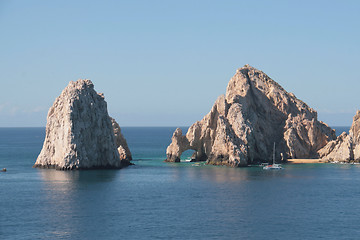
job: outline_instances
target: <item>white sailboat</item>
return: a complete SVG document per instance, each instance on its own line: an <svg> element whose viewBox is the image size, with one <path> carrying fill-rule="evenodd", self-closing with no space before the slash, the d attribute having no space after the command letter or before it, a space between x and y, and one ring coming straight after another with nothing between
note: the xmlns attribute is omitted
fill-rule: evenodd
<svg viewBox="0 0 360 240"><path fill-rule="evenodd" d="M282 164L276 164L275 161L275 143L274 141L273 154L273 161L272 165L268 165L263 167L263 169L267 170L276 169L283 169L281 165Z"/></svg>

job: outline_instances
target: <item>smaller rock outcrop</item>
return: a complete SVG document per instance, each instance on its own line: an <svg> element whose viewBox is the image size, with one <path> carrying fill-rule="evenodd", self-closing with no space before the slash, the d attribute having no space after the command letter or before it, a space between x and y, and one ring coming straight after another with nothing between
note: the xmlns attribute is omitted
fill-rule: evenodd
<svg viewBox="0 0 360 240"><path fill-rule="evenodd" d="M351 136L344 132L337 138L337 139L330 142L323 148L319 150L319 155L325 162L338 161L348 161L353 160L353 151L352 146L353 148L352 140Z"/></svg>
<svg viewBox="0 0 360 240"><path fill-rule="evenodd" d="M130 165L131 165L130 161L132 160L132 155L128 146L127 143L126 139L124 137L121 132L121 129L118 123L114 119L110 117L114 133L115 138L115 142L120 156L120 160L121 160L123 166Z"/></svg>
<svg viewBox="0 0 360 240"><path fill-rule="evenodd" d="M55 168L59 170L83 169L106 168L121 168L130 164L131 154L118 124L114 120L109 117L107 110L107 104L104 98L103 94L98 94L94 89L93 83L89 80L79 80L75 82L70 82L55 101L53 105L49 110L47 118L46 134L43 147L35 163L34 167L50 168Z"/></svg>
<svg viewBox="0 0 360 240"><path fill-rule="evenodd" d="M357 111L356 115L354 116L352 125L348 135L345 131L339 136L335 140L331 141L321 149L318 152L320 157L326 162L360 162L360 111Z"/></svg>

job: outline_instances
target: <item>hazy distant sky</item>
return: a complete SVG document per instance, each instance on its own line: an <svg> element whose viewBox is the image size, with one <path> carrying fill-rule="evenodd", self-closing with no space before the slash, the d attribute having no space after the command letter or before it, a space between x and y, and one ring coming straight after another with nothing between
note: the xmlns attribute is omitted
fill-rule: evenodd
<svg viewBox="0 0 360 240"><path fill-rule="evenodd" d="M21 126L45 126L47 111L57 97L70 81L85 78L92 79L97 91L104 93L110 115L117 119L121 126L188 126L209 112L218 95L225 94L227 83L237 69L247 63L263 71L289 91L318 111L319 119L333 126L351 124L353 115L360 106L360 83L359 70L360 48L360 1L223 1L185 1L135 1L72 1L0 0L0 127Z"/></svg>

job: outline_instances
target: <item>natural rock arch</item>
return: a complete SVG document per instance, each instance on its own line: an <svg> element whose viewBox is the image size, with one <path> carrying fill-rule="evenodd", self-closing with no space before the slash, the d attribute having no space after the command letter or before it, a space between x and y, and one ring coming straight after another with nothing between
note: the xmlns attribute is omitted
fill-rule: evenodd
<svg viewBox="0 0 360 240"><path fill-rule="evenodd" d="M201 142L194 143L194 141L190 142L187 137L182 135L182 130L178 127L173 134L172 141L174 143L175 153L168 156L169 162L180 162L181 155L186 151L189 150L193 150L194 154L192 155L192 159L194 159L194 161L206 161L207 157L206 152L206 146Z"/></svg>

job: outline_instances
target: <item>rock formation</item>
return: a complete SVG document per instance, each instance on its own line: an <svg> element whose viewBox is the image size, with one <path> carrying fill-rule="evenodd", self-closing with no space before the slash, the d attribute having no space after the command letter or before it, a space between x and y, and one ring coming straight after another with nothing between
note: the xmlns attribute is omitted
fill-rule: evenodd
<svg viewBox="0 0 360 240"><path fill-rule="evenodd" d="M107 110L107 104L104 98L103 94L99 94L94 90L94 86L90 80L79 80L71 83L65 88L49 110L47 118L46 135L42 150L38 157L34 167L53 168L62 170L100 168L120 168L128 165L131 159L131 155L125 140L117 123L109 117ZM120 152L119 156L118 148Z"/></svg>
<svg viewBox="0 0 360 240"><path fill-rule="evenodd" d="M319 156L326 162L360 162L360 111L357 111L356 115L354 116L352 125L348 134L344 131L337 139L330 142L323 148L319 152Z"/></svg>
<svg viewBox="0 0 360 240"><path fill-rule="evenodd" d="M119 153L120 157L120 160L124 163L121 165L128 165L132 164L129 162L132 160L132 156L130 150L124 137L121 132L121 129L118 123L114 119L110 117L112 125L115 138L115 143Z"/></svg>
<svg viewBox="0 0 360 240"><path fill-rule="evenodd" d="M264 73L248 65L237 70L237 71L228 84L226 94L219 97L210 111L202 120L195 123L189 128L185 136L179 128L174 132L171 143L168 147L166 153L168 162L179 162L181 154L190 148L195 151L193 157L196 161L206 160L208 164L233 166L245 166L257 162L264 162L271 159L273 143L276 142L276 159L299 158L318 158L318 151L330 141L336 138L334 130L322 122L317 120L317 112L298 99L291 93L286 92L283 88Z"/></svg>

